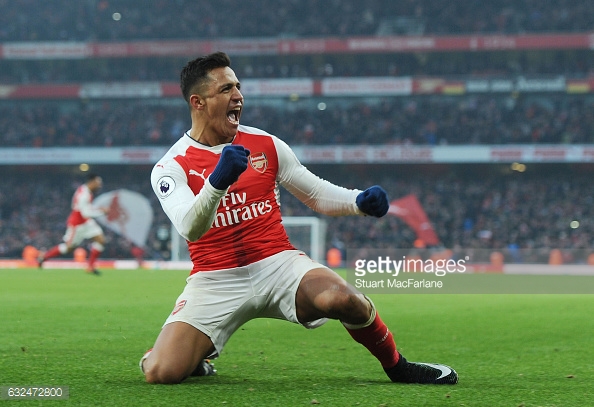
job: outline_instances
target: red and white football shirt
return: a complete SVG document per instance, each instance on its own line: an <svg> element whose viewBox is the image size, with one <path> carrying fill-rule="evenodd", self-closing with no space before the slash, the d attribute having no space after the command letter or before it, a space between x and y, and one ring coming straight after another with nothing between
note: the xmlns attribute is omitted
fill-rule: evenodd
<svg viewBox="0 0 594 407"><path fill-rule="evenodd" d="M185 133L154 167L151 176L151 182L164 210L180 234L187 240L193 266L192 273L245 266L285 250L294 249L282 224L279 200L279 183L303 202L318 212L330 215L352 215L361 214L355 203L356 197L361 191L339 187L317 177L302 165L288 146L276 137L258 129L241 125L232 143L243 146L250 151L247 170L226 190L216 190L207 180L217 164L224 145L211 147L200 144Z"/></svg>
<svg viewBox="0 0 594 407"><path fill-rule="evenodd" d="M67 220L67 226L77 226L84 223L89 219L98 217L104 215L103 211L97 208L93 207L92 203L93 199L93 194L86 184L83 184L78 187L73 196L71 202L71 208L72 210Z"/></svg>

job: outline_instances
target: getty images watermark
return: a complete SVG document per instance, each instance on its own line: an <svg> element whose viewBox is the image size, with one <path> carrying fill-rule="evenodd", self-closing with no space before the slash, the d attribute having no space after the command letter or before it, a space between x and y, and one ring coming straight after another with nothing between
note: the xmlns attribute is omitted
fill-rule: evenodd
<svg viewBox="0 0 594 407"><path fill-rule="evenodd" d="M561 253L563 258L555 262L554 251L548 250L494 250L469 248L452 250L443 248L413 249L347 249L345 266L347 281L360 291L367 294L519 294L594 294L594 249Z"/></svg>
<svg viewBox="0 0 594 407"><path fill-rule="evenodd" d="M425 259L418 257L408 257L404 255L399 258L390 257L390 255L378 255L374 258L359 258L354 260L354 269L350 281L357 288L366 292L372 290L385 291L407 289L417 290L436 289L443 289L445 277L452 274L467 272L466 262L470 259L466 257L461 259L429 258Z"/></svg>

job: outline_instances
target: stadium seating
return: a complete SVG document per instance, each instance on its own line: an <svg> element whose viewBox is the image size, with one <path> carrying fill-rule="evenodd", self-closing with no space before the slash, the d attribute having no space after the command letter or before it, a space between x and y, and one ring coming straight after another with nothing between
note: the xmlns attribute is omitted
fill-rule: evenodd
<svg viewBox="0 0 594 407"><path fill-rule="evenodd" d="M379 98L374 106L356 99L339 104L328 101L331 108L321 111L313 103L298 109L286 104L271 106L247 99L242 123L260 127L294 145L375 144L453 145L466 144L579 144L594 142L594 100L583 96L563 95L539 95L517 99L506 95L449 97ZM112 146L142 146L169 145L189 127L186 109L181 100L175 105L154 105L133 101L120 102L102 101L92 103L77 103L65 111L59 102L37 102L33 107L17 104L0 106L0 143L5 147Z"/></svg>
<svg viewBox="0 0 594 407"><path fill-rule="evenodd" d="M235 39L235 45L301 39L329 41L362 38L398 40L419 37L433 39L490 34L492 43L479 49L417 51L343 51L324 54L316 49L297 52L243 50L239 45L231 55L239 79L301 79L313 81L314 95L250 95L247 89L242 123L261 127L295 146L319 145L581 145L594 143L594 87L591 45L519 49L514 41L532 35L555 35L563 39L575 34L591 40L591 23L594 19L594 2L583 0L557 2L496 0L485 2L355 0L297 1L258 0L258 19L253 19L254 2L175 0L153 1L153 7L134 7L135 2L112 0L68 1L0 0L0 84L0 145L5 148L168 146L189 126L187 109L177 90L178 69L190 58L186 55L125 55L121 57L8 57L10 46L58 43L92 49L148 41L206 41L210 47L222 39ZM312 167L337 184L361 188L380 182L394 199L412 192L420 198L444 246L482 248L582 249L594 245L591 219L590 163L530 167L526 177L510 173L505 165L477 166L388 166L372 172L354 166L334 172L323 166ZM0 257L20 257L25 244L45 249L61 238L77 173L59 165L3 167L5 186L0 192ZM346 247L414 246L415 234L394 216L381 219L342 218L329 221L328 246L339 240ZM101 166L106 190L127 187L151 197L156 217L149 239L149 256L158 256L162 243L157 238L157 229L169 224L148 184L149 166ZM370 94L331 96L322 93L323 79L394 78L410 81L410 90L401 95ZM87 84L103 89L106 85L168 88L166 96L149 92L149 97L88 96ZM130 258L129 243L109 231L104 258ZM282 193L284 215L312 215L309 210L286 192ZM498 79L513 85L529 78L543 81L528 91L490 89ZM581 219L580 227L568 227L569 220Z"/></svg>
<svg viewBox="0 0 594 407"><path fill-rule="evenodd" d="M401 165L391 167L378 176L358 176L355 172L346 180L333 175L330 169L322 172L329 180L350 187L363 187L376 183L384 185L392 200L413 192L418 196L443 245L447 247L463 247L481 249L498 249L512 247L524 249L544 249L552 247L567 250L583 250L592 246L594 233L592 195L583 193L591 188L591 176L588 172L568 166L546 166L534 169L530 174L500 174L503 167L495 168L476 165L469 169L457 168L437 174L429 168L412 171ZM70 196L76 184L71 175L54 169L41 172L32 169L10 171L0 194L0 220L3 228L0 237L0 257L20 257L25 244L45 249L59 241L64 231ZM411 248L416 238L414 232L395 216L388 215L381 219L354 217L328 219L328 244L338 240L348 248L383 247ZM149 239L147 256L157 256L161 244L157 238L157 228L169 224L150 188L147 177L149 169L135 166L106 166L102 171L105 191L121 188L134 189L150 198L154 209L155 218ZM106 258L131 258L129 243L107 230ZM286 191L281 192L281 203L284 216L310 216L314 213ZM581 220L580 227L570 228L571 220Z"/></svg>
<svg viewBox="0 0 594 407"><path fill-rule="evenodd" d="M445 0L424 0L410 1L368 0L364 2L352 0L328 1L292 1L258 0L258 8L249 2L240 3L229 0L194 1L190 0L160 1L153 2L151 7L136 7L135 2L96 0L73 3L67 0L57 0L40 4L34 0L1 0L0 5L3 11L0 17L0 41L107 41L127 39L248 37L291 36L316 36L373 35L380 33L419 33L429 34L550 32L588 31L594 18L594 5L588 0L563 1L557 2L494 0L487 2L453 2ZM254 19L254 10L259 13Z"/></svg>

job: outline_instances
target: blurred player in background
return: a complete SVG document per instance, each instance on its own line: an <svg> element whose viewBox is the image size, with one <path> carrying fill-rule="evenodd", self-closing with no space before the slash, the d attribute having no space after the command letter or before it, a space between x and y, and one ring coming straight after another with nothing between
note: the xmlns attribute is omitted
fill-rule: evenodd
<svg viewBox="0 0 594 407"><path fill-rule="evenodd" d="M92 274L98 275L101 273L95 268L95 263L97 259L104 250L105 239L102 228L94 219L107 214L107 208L95 208L92 203L95 194L102 186L102 177L93 173L89 173L86 178L86 182L78 187L73 196L71 203L71 212L67 220L67 227L63 238L63 242L53 247L39 257L38 262L40 269L46 260L65 254L70 253L88 239L92 240L90 253L87 262L86 272Z"/></svg>
<svg viewBox="0 0 594 407"><path fill-rule="evenodd" d="M187 239L193 266L185 288L152 348L141 359L140 366L149 383L179 383L188 377L214 373L205 359L220 354L229 337L242 325L251 319L265 317L282 319L311 328L322 326L328 318L340 320L350 335L369 350L379 361L390 379L396 383L455 384L459 377L449 366L408 362L397 350L393 336L381 319L372 301L327 267L314 261L292 246L283 227L278 197L280 184L313 210L328 215L356 215L385 216L389 206L387 194L380 186L373 186L364 191L342 188L317 177L301 164L288 145L276 137L256 128L238 125L244 102L239 82L225 53L215 53L189 62L181 72L181 90L191 112L192 126L153 168L151 182L164 210L182 236Z"/></svg>

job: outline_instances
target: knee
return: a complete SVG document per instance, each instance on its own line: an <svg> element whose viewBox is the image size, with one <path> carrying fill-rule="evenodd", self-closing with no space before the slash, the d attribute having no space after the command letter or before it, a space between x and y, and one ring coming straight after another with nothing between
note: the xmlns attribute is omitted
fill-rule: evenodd
<svg viewBox="0 0 594 407"><path fill-rule="evenodd" d="M369 319L371 312L371 308L369 303L362 294L335 292L325 297L322 306L329 317L334 319L338 319L345 322L354 323L363 323Z"/></svg>
<svg viewBox="0 0 594 407"><path fill-rule="evenodd" d="M143 369L145 377L147 383L156 384L178 384L182 382L186 377L185 372L182 372L181 369L177 369L173 366L164 364L157 363L145 363Z"/></svg>

